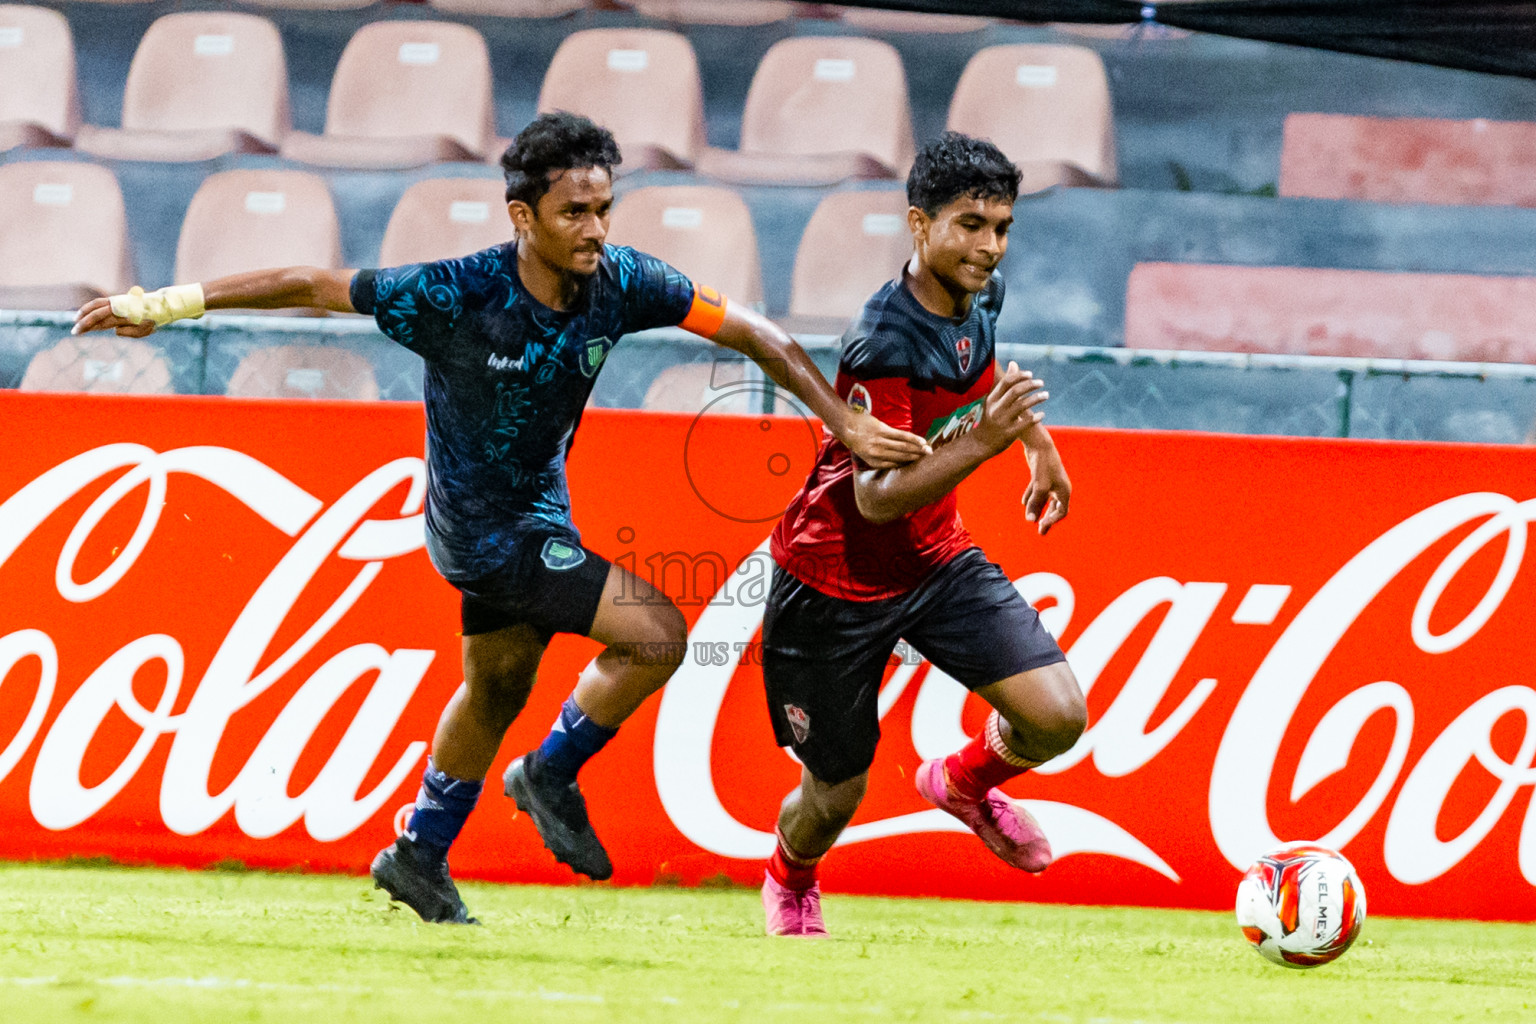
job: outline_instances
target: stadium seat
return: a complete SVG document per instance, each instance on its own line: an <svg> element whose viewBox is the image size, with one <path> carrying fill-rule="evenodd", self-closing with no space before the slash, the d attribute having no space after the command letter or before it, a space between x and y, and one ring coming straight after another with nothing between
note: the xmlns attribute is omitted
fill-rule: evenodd
<svg viewBox="0 0 1536 1024"><path fill-rule="evenodd" d="M562 17L587 7L585 0L428 0L428 5L439 11L460 15L477 15L513 18L549 18Z"/></svg>
<svg viewBox="0 0 1536 1024"><path fill-rule="evenodd" d="M1137 348L1458 361L1536 363L1536 278L1298 268L1148 263L1136 265L1130 276L1126 305L1126 346Z"/></svg>
<svg viewBox="0 0 1536 1024"><path fill-rule="evenodd" d="M988 27L993 21L985 17L886 10L876 8L838 7L840 19L845 25L860 31L893 34L917 33L924 34L953 34L979 31Z"/></svg>
<svg viewBox="0 0 1536 1024"><path fill-rule="evenodd" d="M0 5L0 152L19 147L70 146L80 121L73 39L67 19L55 10L27 5Z"/></svg>
<svg viewBox="0 0 1536 1024"><path fill-rule="evenodd" d="M680 24L701 24L747 26L768 24L794 17L801 5L777 0L753 0L749 4L736 0L632 0L631 4L638 13L647 17Z"/></svg>
<svg viewBox="0 0 1536 1024"><path fill-rule="evenodd" d="M20 391L81 392L112 394L174 394L169 365L159 350L147 342L105 334L92 334L64 339L33 357L18 387Z"/></svg>
<svg viewBox="0 0 1536 1024"><path fill-rule="evenodd" d="M789 314L780 324L790 331L812 334L841 334L868 298L886 282L899 276L904 261L912 254L912 241L906 218L908 207L904 191L838 191L821 200L803 233L795 259Z"/></svg>
<svg viewBox="0 0 1536 1024"><path fill-rule="evenodd" d="M708 186L650 186L627 193L613 207L608 242L631 246L664 260L699 283L713 287L732 300L761 308L763 297L757 240L749 211L741 197L732 189Z"/></svg>
<svg viewBox="0 0 1536 1024"><path fill-rule="evenodd" d="M915 153L905 73L897 50L883 41L852 37L805 37L784 39L770 47L754 75L744 107L739 151L705 150L699 166L706 175L729 181L766 184L830 184L853 178L904 177Z"/></svg>
<svg viewBox="0 0 1536 1024"><path fill-rule="evenodd" d="M653 29L596 29L572 33L562 41L544 78L537 108L542 112L565 110L587 116L613 132L625 157L619 171L690 168L706 142L701 82L694 50L684 35Z"/></svg>
<svg viewBox="0 0 1536 1024"><path fill-rule="evenodd" d="M132 279L123 199L115 176L106 168L79 162L15 162L0 167L0 309L74 309L92 298L126 290Z"/></svg>
<svg viewBox="0 0 1536 1024"><path fill-rule="evenodd" d="M173 13L154 21L144 36L133 58L124 94L120 129L85 126L79 132L76 148L110 159L161 161L198 161L233 153L274 153L291 127L286 63L281 38L274 23L256 15L226 12Z"/></svg>
<svg viewBox="0 0 1536 1024"><path fill-rule="evenodd" d="M233 170L210 175L194 195L182 225L177 248L175 278L181 282L203 281L240 272L296 265L335 268L340 265L338 225L332 199L322 178L309 172L285 170Z"/></svg>
<svg viewBox="0 0 1536 1024"><path fill-rule="evenodd" d="M376 4L379 0L242 0L242 2L261 7L284 9L326 11L346 11L358 9ZM107 2L138 2L138 0L107 0Z"/></svg>
<svg viewBox="0 0 1536 1024"><path fill-rule="evenodd" d="M328 100L325 134L318 136L297 131L289 135L281 150L285 157L312 165L345 168L398 169L445 161L480 161L487 156L495 138L492 76L486 44L479 32L465 25L431 21L384 21L363 25L349 41L337 65Z"/></svg>
<svg viewBox="0 0 1536 1024"><path fill-rule="evenodd" d="M1021 44L983 48L968 63L953 94L948 119L949 129L992 140L1023 172L1022 192L1034 192L1056 185L1107 186L1117 182L1116 150L1111 100L1103 62L1093 50L1084 47L1042 44Z"/></svg>
<svg viewBox="0 0 1536 1024"><path fill-rule="evenodd" d="M1404 203L1536 206L1536 123L1404 118L1378 118L1312 113L1288 114L1284 126L1279 191L1284 196Z"/></svg>
<svg viewBox="0 0 1536 1024"><path fill-rule="evenodd" d="M282 345L253 350L241 360L231 377L226 394L232 397L261 398L286 398L375 401L379 399L379 388L371 364L360 354L343 348L305 345Z"/></svg>
<svg viewBox="0 0 1536 1024"><path fill-rule="evenodd" d="M422 180L408 188L396 205L385 232L379 257L381 267L434 261L466 255L512 239L514 232L506 208L504 183L491 179L454 178Z"/></svg>
<svg viewBox="0 0 1536 1024"><path fill-rule="evenodd" d="M641 407L646 410L671 412L748 415L761 412L762 393L758 389L734 387L749 379L746 361L717 360L710 363L697 363L672 366L659 373L645 393Z"/></svg>

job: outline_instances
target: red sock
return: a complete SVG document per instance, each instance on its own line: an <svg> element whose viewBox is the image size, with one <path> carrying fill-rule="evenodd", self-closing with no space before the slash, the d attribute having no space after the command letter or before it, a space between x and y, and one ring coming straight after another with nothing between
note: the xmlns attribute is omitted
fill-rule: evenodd
<svg viewBox="0 0 1536 1024"><path fill-rule="evenodd" d="M944 763L947 780L951 792L962 799L978 802L985 799L989 790L1041 763L1025 759L1011 750L1003 743L1000 733L999 717L995 711L989 717L984 729L961 749L947 758Z"/></svg>
<svg viewBox="0 0 1536 1024"><path fill-rule="evenodd" d="M782 834L778 833L776 847L767 864L768 875L781 886L799 892L806 891L817 883L817 868L821 857L807 858L789 848Z"/></svg>

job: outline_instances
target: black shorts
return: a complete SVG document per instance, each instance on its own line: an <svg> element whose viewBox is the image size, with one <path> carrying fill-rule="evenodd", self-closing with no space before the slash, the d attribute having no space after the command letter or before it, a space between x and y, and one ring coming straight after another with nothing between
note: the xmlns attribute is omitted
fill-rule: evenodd
<svg viewBox="0 0 1536 1024"><path fill-rule="evenodd" d="M451 581L461 592L462 635L471 636L493 632L519 623L532 626L546 645L556 632L589 635L612 563L566 536L529 537L522 546L522 555L501 572L475 580Z"/></svg>
<svg viewBox="0 0 1536 1024"><path fill-rule="evenodd" d="M997 564L989 562L978 547L962 552L909 593L874 601L853 601L825 595L777 566L766 607L763 631L763 665L769 709L778 745L790 747L815 778L832 785L866 772L872 762L880 733L877 705L882 679L898 640L903 639L938 668L972 690L1066 659L1058 645Z"/></svg>

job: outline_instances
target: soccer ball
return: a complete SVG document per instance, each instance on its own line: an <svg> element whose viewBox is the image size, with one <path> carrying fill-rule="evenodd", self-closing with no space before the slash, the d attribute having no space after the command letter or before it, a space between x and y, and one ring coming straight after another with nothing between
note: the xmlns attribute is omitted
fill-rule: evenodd
<svg viewBox="0 0 1536 1024"><path fill-rule="evenodd" d="M1237 890L1236 913L1239 926L1256 951L1276 964L1299 969L1319 966L1339 958L1357 938L1366 917L1365 892L1353 866L1339 853L1311 842L1290 843L1263 856L1245 872Z"/></svg>

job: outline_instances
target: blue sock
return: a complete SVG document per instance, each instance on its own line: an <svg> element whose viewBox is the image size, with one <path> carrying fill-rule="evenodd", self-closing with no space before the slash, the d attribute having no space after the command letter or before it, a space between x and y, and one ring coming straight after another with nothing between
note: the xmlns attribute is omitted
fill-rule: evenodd
<svg viewBox="0 0 1536 1024"><path fill-rule="evenodd" d="M616 734L616 730L605 728L592 721L580 708L572 694L564 703L560 714L548 735L539 748L539 763L541 770L549 772L552 777L574 783L578 770Z"/></svg>
<svg viewBox="0 0 1536 1024"><path fill-rule="evenodd" d="M414 842L443 859L477 803L484 782L456 779L437 769L430 758L406 833Z"/></svg>

